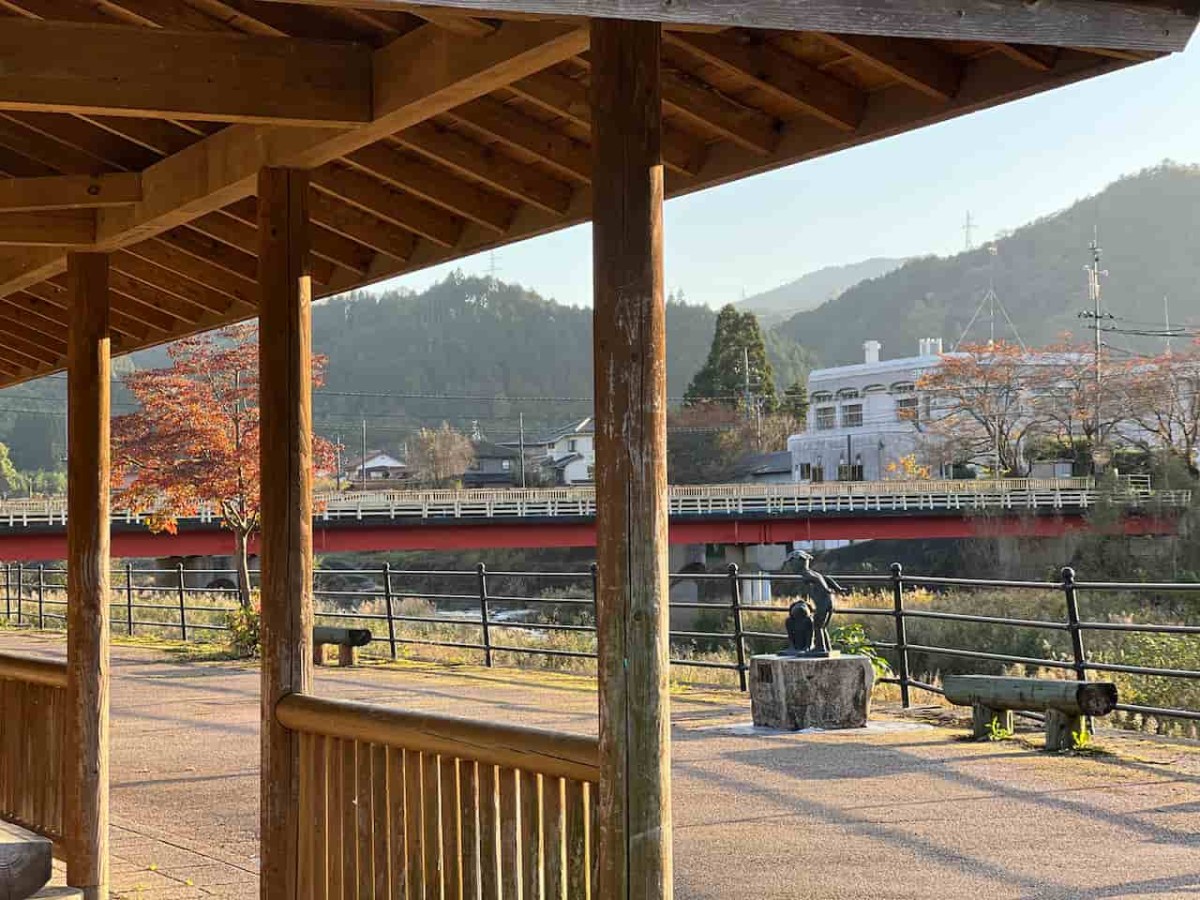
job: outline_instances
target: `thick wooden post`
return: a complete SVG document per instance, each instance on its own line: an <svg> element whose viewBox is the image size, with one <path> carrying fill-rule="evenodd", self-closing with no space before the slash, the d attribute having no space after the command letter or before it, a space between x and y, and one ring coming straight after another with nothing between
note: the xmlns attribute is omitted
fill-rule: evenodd
<svg viewBox="0 0 1200 900"><path fill-rule="evenodd" d="M594 350L597 455L598 611L601 775L599 896L606 898L664 898L672 896L672 847L668 673L668 550L667 539L665 310L663 293L660 62L661 30L658 24L596 19L590 28L593 90Z"/></svg>
<svg viewBox="0 0 1200 900"><path fill-rule="evenodd" d="M308 249L308 174L295 170L263 169L258 182L259 214L261 515L262 734L261 809L261 898L292 900L298 896L299 740L276 719L275 706L284 695L309 692L312 682L311 389L311 284Z"/></svg>
<svg viewBox="0 0 1200 900"><path fill-rule="evenodd" d="M67 880L90 900L102 900L108 896L109 607L110 365L108 258L105 254L73 253L68 255L69 332L68 351L68 741L69 754L64 768Z"/></svg>

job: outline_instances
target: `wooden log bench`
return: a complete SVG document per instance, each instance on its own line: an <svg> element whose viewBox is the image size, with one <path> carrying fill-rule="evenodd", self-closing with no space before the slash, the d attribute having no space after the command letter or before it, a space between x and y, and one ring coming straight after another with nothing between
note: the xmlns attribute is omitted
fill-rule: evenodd
<svg viewBox="0 0 1200 900"><path fill-rule="evenodd" d="M1045 713L1046 750L1070 750L1088 731L1087 717L1108 715L1118 703L1117 686L1110 682L1101 682L973 675L952 675L945 678L943 688L947 699L957 705L971 706L973 710L973 736L980 738L995 730L1013 731L1013 711L1037 711Z"/></svg>
<svg viewBox="0 0 1200 900"><path fill-rule="evenodd" d="M325 666L325 645L338 646L338 666L343 667L352 667L355 663L355 649L368 645L372 640L372 633L367 629L344 628L340 627L316 626L313 630L313 645L314 665Z"/></svg>

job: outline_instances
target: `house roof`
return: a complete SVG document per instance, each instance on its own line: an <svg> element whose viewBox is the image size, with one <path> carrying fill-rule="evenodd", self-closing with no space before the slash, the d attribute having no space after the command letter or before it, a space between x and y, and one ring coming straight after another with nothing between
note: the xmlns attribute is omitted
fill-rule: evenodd
<svg viewBox="0 0 1200 900"><path fill-rule="evenodd" d="M477 459L520 459L520 451L499 444L484 440L473 440L472 445Z"/></svg>
<svg viewBox="0 0 1200 900"><path fill-rule="evenodd" d="M792 470L792 457L790 452L785 450L776 452L749 454L739 459L735 465L734 472L735 477L740 479L777 474L790 474Z"/></svg>
<svg viewBox="0 0 1200 900"><path fill-rule="evenodd" d="M384 452L378 451L370 453L366 456L366 468L373 468L384 467L389 468L407 468L407 464ZM364 459L360 456L345 462L345 469L350 470L362 468Z"/></svg>
<svg viewBox="0 0 1200 900"><path fill-rule="evenodd" d="M667 196L678 196L841 150L1146 61L1183 48L1196 25L1196 5L1160 0L1074 0L1058 3L976 0L921 4L849 2L650 3L619 0L453 0L437 4L372 0L103 0L3 0L4 68L0 97L0 260L0 387L64 369L69 314L65 270L70 249L110 253L112 349L120 354L258 315L256 176L264 166L309 169L313 296L329 296L588 220L592 210L589 15L663 20L663 147Z"/></svg>

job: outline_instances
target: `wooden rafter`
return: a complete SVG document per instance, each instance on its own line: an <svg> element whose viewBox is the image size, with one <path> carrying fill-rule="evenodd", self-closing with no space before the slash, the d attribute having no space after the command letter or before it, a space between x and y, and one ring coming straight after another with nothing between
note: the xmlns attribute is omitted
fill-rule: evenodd
<svg viewBox="0 0 1200 900"><path fill-rule="evenodd" d="M962 63L927 44L910 40L889 40L878 37L840 34L821 34L822 40L858 60L939 101L949 101L956 93L962 77Z"/></svg>
<svg viewBox="0 0 1200 900"><path fill-rule="evenodd" d="M746 78L756 87L799 112L815 116L843 130L852 131L861 118L866 98L858 90L815 67L804 64L763 40L739 40L731 36L689 33L668 35L666 40L705 61Z"/></svg>

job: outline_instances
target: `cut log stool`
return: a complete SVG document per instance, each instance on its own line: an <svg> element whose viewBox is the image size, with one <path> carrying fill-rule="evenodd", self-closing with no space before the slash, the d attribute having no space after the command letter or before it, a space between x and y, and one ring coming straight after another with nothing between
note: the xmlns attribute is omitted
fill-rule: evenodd
<svg viewBox="0 0 1200 900"><path fill-rule="evenodd" d="M372 633L367 629L360 629L318 626L313 629L313 651L314 665L324 666L324 646L329 645L338 646L338 666L343 667L352 667L355 662L355 649L367 645L372 641Z"/></svg>
<svg viewBox="0 0 1200 900"><path fill-rule="evenodd" d="M1088 731L1087 717L1108 715L1118 703L1117 686L1110 682L1098 682L969 675L946 676L943 686L946 698L955 705L968 705L973 707L973 733L975 737L987 736L990 728L997 727L1012 730L1014 711L1040 711L1045 713L1046 750L1070 750Z"/></svg>
<svg viewBox="0 0 1200 900"><path fill-rule="evenodd" d="M0 900L25 900L35 895L50 879L52 872L52 842L48 839L6 822L0 820Z"/></svg>

